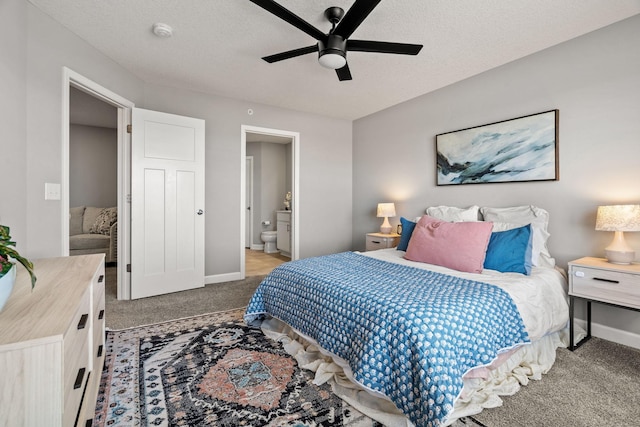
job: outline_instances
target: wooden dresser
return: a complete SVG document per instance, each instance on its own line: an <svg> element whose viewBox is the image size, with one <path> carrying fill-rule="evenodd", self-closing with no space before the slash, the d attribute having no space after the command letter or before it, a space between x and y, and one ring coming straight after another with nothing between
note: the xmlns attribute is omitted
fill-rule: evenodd
<svg viewBox="0 0 640 427"><path fill-rule="evenodd" d="M105 325L104 254L34 260L34 267L38 280L32 292L27 271L20 266L14 290L0 315L0 426L86 426L88 420L93 420L98 387L104 359L104 347Z"/></svg>

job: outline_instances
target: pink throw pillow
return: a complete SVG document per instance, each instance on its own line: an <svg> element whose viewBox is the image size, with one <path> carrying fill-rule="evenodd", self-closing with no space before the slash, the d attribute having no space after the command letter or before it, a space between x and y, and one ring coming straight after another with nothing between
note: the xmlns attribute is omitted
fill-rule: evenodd
<svg viewBox="0 0 640 427"><path fill-rule="evenodd" d="M414 230L405 255L405 259L437 265L464 272L478 273L482 272L487 248L491 235L493 223L489 222L445 222L425 215L420 219Z"/></svg>

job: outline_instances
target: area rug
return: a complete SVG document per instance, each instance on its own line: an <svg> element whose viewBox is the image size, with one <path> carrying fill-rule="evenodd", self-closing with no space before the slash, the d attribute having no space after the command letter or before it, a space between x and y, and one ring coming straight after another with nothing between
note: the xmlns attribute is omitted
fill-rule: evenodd
<svg viewBox="0 0 640 427"><path fill-rule="evenodd" d="M239 309L117 331L107 331L105 363L101 378L94 426L282 426L314 427L325 426L376 427L383 425L362 414L333 394L328 384L317 386L312 383L313 373L299 368L295 360L282 349L280 344L265 337L261 330L247 327L241 319L245 309ZM462 425L478 425L470 419Z"/></svg>

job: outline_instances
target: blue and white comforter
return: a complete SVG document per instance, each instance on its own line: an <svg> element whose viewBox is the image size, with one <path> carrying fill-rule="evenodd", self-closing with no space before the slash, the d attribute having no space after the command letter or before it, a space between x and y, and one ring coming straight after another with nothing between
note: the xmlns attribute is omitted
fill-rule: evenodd
<svg viewBox="0 0 640 427"><path fill-rule="evenodd" d="M337 254L285 263L268 275L256 290L245 313L245 322L254 324L266 315L280 319L301 333L313 339L326 350L343 359L349 364L355 380L367 389L386 395L417 426L437 425L446 419L463 387L463 376L470 368L490 363L500 351L530 341L527 332L515 304L508 293L497 286L421 269L387 262L351 252Z"/></svg>

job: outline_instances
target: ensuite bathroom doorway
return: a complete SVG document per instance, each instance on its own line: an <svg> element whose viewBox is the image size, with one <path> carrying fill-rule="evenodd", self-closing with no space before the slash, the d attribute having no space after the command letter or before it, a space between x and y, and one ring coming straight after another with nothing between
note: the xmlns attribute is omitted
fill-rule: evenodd
<svg viewBox="0 0 640 427"><path fill-rule="evenodd" d="M242 150L243 154L242 169L242 227L241 265L242 277L264 275L283 262L298 258L298 237L297 228L299 221L297 209L298 190L299 134L294 132L246 126L242 126Z"/></svg>

